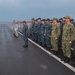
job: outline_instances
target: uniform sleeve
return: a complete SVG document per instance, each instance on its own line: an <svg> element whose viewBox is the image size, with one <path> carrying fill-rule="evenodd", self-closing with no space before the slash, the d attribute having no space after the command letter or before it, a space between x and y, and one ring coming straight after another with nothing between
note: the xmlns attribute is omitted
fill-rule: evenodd
<svg viewBox="0 0 75 75"><path fill-rule="evenodd" d="M70 31L70 36L72 42L75 38L75 30L73 25L72 24Z"/></svg>

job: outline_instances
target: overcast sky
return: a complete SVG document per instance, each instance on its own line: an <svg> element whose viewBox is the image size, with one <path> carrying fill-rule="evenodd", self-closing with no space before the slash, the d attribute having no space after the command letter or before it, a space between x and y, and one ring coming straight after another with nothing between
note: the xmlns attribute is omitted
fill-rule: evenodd
<svg viewBox="0 0 75 75"><path fill-rule="evenodd" d="M18 21L19 20L29 20L34 17L35 18L41 17L42 18L51 18L55 17L59 18L64 16L69 15L73 18L75 18L75 0L0 0L0 21L10 21L14 20L14 19Z"/></svg>

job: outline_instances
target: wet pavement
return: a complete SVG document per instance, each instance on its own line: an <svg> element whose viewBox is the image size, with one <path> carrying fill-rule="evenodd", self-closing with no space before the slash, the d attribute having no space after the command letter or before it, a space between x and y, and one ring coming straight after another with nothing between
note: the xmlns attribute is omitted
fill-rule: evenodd
<svg viewBox="0 0 75 75"><path fill-rule="evenodd" d="M75 73L62 64L58 61L49 55L33 44L29 41L29 47L25 49L22 47L24 44L24 40L23 42L22 36L19 36L19 38L15 38L13 35L13 33L11 29L6 25L0 25L0 75L75 75Z"/></svg>

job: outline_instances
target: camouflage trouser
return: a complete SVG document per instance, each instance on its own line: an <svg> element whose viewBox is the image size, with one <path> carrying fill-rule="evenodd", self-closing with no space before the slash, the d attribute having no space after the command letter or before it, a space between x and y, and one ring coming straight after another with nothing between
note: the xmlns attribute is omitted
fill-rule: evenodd
<svg viewBox="0 0 75 75"><path fill-rule="evenodd" d="M36 33L32 32L32 38L34 41L35 34Z"/></svg>
<svg viewBox="0 0 75 75"><path fill-rule="evenodd" d="M67 58L71 58L71 44L69 44L69 41L62 41L62 49L64 56L69 57Z"/></svg>
<svg viewBox="0 0 75 75"><path fill-rule="evenodd" d="M50 43L50 39L49 35L46 35L45 38L45 42L47 47L51 47Z"/></svg>
<svg viewBox="0 0 75 75"><path fill-rule="evenodd" d="M52 48L56 51L58 51L58 40L54 40L56 39L53 37L51 37L51 42Z"/></svg>
<svg viewBox="0 0 75 75"><path fill-rule="evenodd" d="M26 36L24 34L23 38L26 46L27 44L28 46L28 36Z"/></svg>
<svg viewBox="0 0 75 75"><path fill-rule="evenodd" d="M41 33L41 40L43 47L45 44L45 38L44 33Z"/></svg>
<svg viewBox="0 0 75 75"><path fill-rule="evenodd" d="M34 39L36 43L38 40L38 33L34 33Z"/></svg>
<svg viewBox="0 0 75 75"><path fill-rule="evenodd" d="M42 42L41 41L41 33L39 31L38 36L38 43Z"/></svg>

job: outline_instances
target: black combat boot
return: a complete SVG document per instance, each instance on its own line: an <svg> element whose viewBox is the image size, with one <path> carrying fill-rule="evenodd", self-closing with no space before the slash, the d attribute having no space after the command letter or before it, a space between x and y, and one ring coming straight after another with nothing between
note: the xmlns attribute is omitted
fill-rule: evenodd
<svg viewBox="0 0 75 75"><path fill-rule="evenodd" d="M22 46L25 48L26 48L29 46L27 45Z"/></svg>
<svg viewBox="0 0 75 75"><path fill-rule="evenodd" d="M58 54L58 51L54 51L53 54L56 55Z"/></svg>
<svg viewBox="0 0 75 75"><path fill-rule="evenodd" d="M28 48L28 45L25 45L25 48Z"/></svg>
<svg viewBox="0 0 75 75"><path fill-rule="evenodd" d="M68 63L70 62L70 58L67 57L65 61L63 62Z"/></svg>
<svg viewBox="0 0 75 75"><path fill-rule="evenodd" d="M65 55L64 58L61 59L61 61L65 61L67 58Z"/></svg>
<svg viewBox="0 0 75 75"><path fill-rule="evenodd" d="M49 51L50 51L50 47L45 48Z"/></svg>

